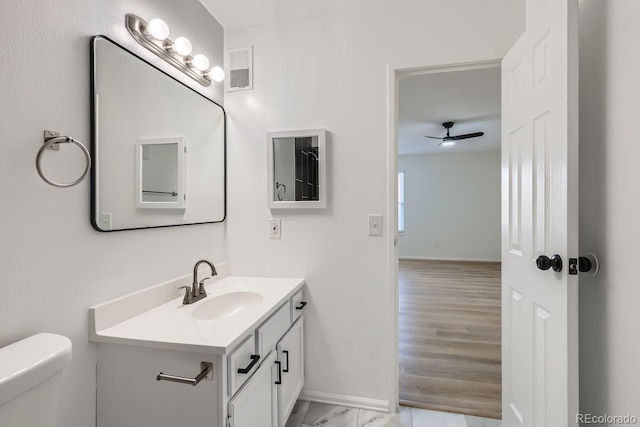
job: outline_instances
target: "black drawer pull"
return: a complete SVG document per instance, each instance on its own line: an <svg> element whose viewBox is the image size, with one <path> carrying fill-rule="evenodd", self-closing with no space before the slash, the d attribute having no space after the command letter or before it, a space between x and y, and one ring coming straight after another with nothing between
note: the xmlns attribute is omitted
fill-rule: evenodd
<svg viewBox="0 0 640 427"><path fill-rule="evenodd" d="M282 353L285 354L286 358L286 368L282 370L284 371L282 372L288 373L289 371L289 351L283 350Z"/></svg>
<svg viewBox="0 0 640 427"><path fill-rule="evenodd" d="M300 306L295 307L296 310L302 310L308 303L303 301L303 302L300 303Z"/></svg>
<svg viewBox="0 0 640 427"><path fill-rule="evenodd" d="M278 366L278 378L275 382L276 385L278 385L282 384L282 371L281 362L279 361L275 361L275 362Z"/></svg>
<svg viewBox="0 0 640 427"><path fill-rule="evenodd" d="M252 355L250 356L252 360L249 365L245 368L240 368L236 371L241 374L247 374L256 364L259 361L260 357L259 355Z"/></svg>

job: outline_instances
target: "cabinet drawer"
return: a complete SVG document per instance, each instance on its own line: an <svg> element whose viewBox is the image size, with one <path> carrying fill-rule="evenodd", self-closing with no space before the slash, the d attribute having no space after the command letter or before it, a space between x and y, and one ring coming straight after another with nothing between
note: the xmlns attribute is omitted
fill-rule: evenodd
<svg viewBox="0 0 640 427"><path fill-rule="evenodd" d="M292 297L291 302L292 300L291 309L291 320L292 324L302 315L304 307L306 306L306 302L303 302L303 294L301 289Z"/></svg>
<svg viewBox="0 0 640 427"><path fill-rule="evenodd" d="M260 365L259 360L255 361L256 357L254 336L252 335L245 339L241 345L236 348L228 357L228 393L230 397L239 389ZM251 368L245 373L237 371L244 370L249 367Z"/></svg>
<svg viewBox="0 0 640 427"><path fill-rule="evenodd" d="M289 328L291 324L291 316L290 312L291 303L288 301L283 305L267 320L260 326L256 329L256 349L258 354L263 355L268 354L271 349L274 349L276 344Z"/></svg>

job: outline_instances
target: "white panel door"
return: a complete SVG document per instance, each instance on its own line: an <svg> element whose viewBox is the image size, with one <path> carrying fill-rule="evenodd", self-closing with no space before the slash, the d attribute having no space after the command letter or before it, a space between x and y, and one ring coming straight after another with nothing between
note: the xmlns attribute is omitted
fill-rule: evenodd
<svg viewBox="0 0 640 427"><path fill-rule="evenodd" d="M304 350L303 317L301 316L294 324L277 345L278 359L281 363L281 383L278 387L279 417L280 427L284 427L288 418L291 413L304 384Z"/></svg>
<svg viewBox="0 0 640 427"><path fill-rule="evenodd" d="M503 395L503 426L508 427L520 426L551 427L575 425L578 408L578 276L569 273L569 257L578 258L578 52L577 48L578 0L527 0L527 29L504 59L502 65L502 219ZM542 270L537 266L536 259L557 254L564 264ZM544 258L539 259L543 269L550 263Z"/></svg>
<svg viewBox="0 0 640 427"><path fill-rule="evenodd" d="M277 390L276 385L277 375L275 362L276 358L276 353L272 351L257 370L238 393L230 400L228 405L230 421L230 427L278 427L277 400Z"/></svg>

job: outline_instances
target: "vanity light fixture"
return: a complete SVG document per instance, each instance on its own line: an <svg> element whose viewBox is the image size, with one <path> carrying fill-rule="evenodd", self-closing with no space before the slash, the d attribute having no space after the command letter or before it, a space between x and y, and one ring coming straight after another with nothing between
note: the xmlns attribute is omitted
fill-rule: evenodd
<svg viewBox="0 0 640 427"><path fill-rule="evenodd" d="M215 66L209 71L209 75L211 79L217 82L219 82L223 81L225 77L225 73L223 69L221 67Z"/></svg>
<svg viewBox="0 0 640 427"><path fill-rule="evenodd" d="M192 67L203 72L207 71L207 70L209 66L209 61L207 57L205 55L201 54L196 54L189 62Z"/></svg>
<svg viewBox="0 0 640 427"><path fill-rule="evenodd" d="M162 20L158 18L155 18L150 21L146 27L145 33L156 39L161 41L167 39L169 35L169 28L167 24Z"/></svg>
<svg viewBox="0 0 640 427"><path fill-rule="evenodd" d="M171 46L167 46L167 49L175 52L185 57L190 55L192 51L192 45L190 41L185 37L178 37Z"/></svg>
<svg viewBox="0 0 640 427"><path fill-rule="evenodd" d="M185 37L177 37L174 42L168 38L170 33L168 25L163 20L155 18L147 22L134 14L127 14L125 20L128 31L137 42L204 86L210 86L212 80L219 82L224 79L224 71L219 67L209 68L209 60L204 54L197 54L191 57L192 43Z"/></svg>

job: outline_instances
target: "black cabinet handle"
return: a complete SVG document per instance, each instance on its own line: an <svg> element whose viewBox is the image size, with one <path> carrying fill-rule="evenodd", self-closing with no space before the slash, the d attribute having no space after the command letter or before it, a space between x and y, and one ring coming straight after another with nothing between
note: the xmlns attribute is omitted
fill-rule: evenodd
<svg viewBox="0 0 640 427"><path fill-rule="evenodd" d="M295 307L296 310L302 310L308 303L303 301L303 302L300 303L300 306Z"/></svg>
<svg viewBox="0 0 640 427"><path fill-rule="evenodd" d="M285 350L282 350L283 354L285 354L286 358L286 368L282 370L284 371L282 372L288 373L289 371L289 352Z"/></svg>
<svg viewBox="0 0 640 427"><path fill-rule="evenodd" d="M281 362L279 361L275 361L275 362L278 366L278 378L275 383L277 385L283 384L282 383L282 371Z"/></svg>
<svg viewBox="0 0 640 427"><path fill-rule="evenodd" d="M252 355L250 356L252 360L249 365L245 368L240 368L236 371L241 374L247 374L255 365L258 361L259 361L260 357L259 355Z"/></svg>

